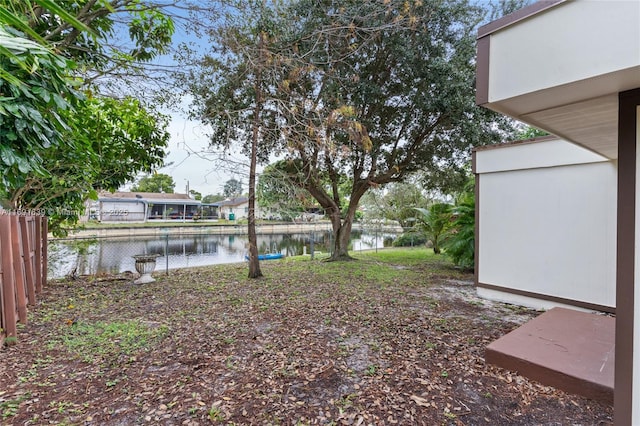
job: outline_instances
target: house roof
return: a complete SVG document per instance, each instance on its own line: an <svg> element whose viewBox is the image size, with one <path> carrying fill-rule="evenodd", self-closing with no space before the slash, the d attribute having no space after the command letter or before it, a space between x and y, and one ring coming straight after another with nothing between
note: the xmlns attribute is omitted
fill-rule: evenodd
<svg viewBox="0 0 640 426"><path fill-rule="evenodd" d="M225 206L236 206L247 203L249 198L245 197L239 197L237 198L236 198L220 201L216 203L213 203L213 205L216 205L220 207Z"/></svg>
<svg viewBox="0 0 640 426"><path fill-rule="evenodd" d="M187 194L169 193L134 192L118 192L112 193L103 191L99 195L99 201L135 201L137 200L142 201L164 203L177 203L196 204L200 204L199 201L191 199Z"/></svg>

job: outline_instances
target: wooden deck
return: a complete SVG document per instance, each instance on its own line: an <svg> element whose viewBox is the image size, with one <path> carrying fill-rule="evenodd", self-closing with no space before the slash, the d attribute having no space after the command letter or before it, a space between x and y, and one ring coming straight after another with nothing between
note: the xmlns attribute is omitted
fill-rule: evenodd
<svg viewBox="0 0 640 426"><path fill-rule="evenodd" d="M615 318L607 316L561 308L553 308L490 344L486 349L485 357L487 362L515 372L549 386L604 402L613 404L615 336Z"/></svg>

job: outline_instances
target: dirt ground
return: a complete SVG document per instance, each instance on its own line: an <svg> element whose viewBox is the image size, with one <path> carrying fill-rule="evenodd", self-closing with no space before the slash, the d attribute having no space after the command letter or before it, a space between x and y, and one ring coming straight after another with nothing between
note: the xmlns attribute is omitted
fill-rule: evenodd
<svg viewBox="0 0 640 426"><path fill-rule="evenodd" d="M426 260L380 257L370 254L354 262L284 261L261 264L265 278L249 281L245 264L170 271L169 275L157 274L155 283L135 285L131 274L50 281L37 306L30 309L29 323L19 329L18 343L0 350L0 423L6 425L201 425L210 424L249 425L607 425L612 423L612 407L546 387L511 372L484 364L484 346L540 313L476 298L471 276L432 256Z"/></svg>

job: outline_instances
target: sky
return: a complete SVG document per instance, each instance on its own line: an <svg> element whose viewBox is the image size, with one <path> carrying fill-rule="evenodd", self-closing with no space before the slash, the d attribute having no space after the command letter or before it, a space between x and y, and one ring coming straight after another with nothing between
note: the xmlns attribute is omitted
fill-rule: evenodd
<svg viewBox="0 0 640 426"><path fill-rule="evenodd" d="M242 176L234 176L214 161L217 155L212 153L208 153L208 139L206 135L206 128L201 123L188 120L179 113L170 112L171 120L168 130L171 136L168 149L168 154L165 160L166 167L159 168L158 172L167 174L173 177L175 184L175 193L185 193L187 185L192 189L204 195L222 193L224 183L233 177L239 180Z"/></svg>
<svg viewBox="0 0 640 426"><path fill-rule="evenodd" d="M241 181L243 185L243 192L248 192L249 159L244 155L240 153L238 147L233 147L229 152L224 152L220 149L213 149L209 147L208 127L202 123L187 119L184 113L173 111L163 111L172 118L167 130L170 134L170 139L165 160L165 166L158 169L158 173L163 173L171 176L175 183L174 193L188 193L187 187L200 193L204 196L211 194L222 194L225 183L232 178ZM182 107L186 109L189 105L188 97L184 97ZM259 172L263 169L259 166L257 171Z"/></svg>
<svg viewBox="0 0 640 426"><path fill-rule="evenodd" d="M167 150L168 154L165 160L165 166L158 169L157 172L170 175L175 181L175 193L186 193L188 188L204 195L222 193L225 182L232 178L242 181L244 191L247 191L248 173L247 159L236 151L224 155L229 161L226 165L217 160L224 154L218 151L214 152L209 148L206 126L199 122L186 119L186 113L166 109L160 111L172 118L167 130L170 134L170 141ZM206 40L199 40L193 33L185 28L185 21L174 20L175 30L172 43L173 49L177 49L180 44L185 42L190 43L190 47L204 52L207 46ZM171 54L158 57L154 62L158 65L176 66L175 62ZM185 95L179 108L185 110L189 108L189 98ZM171 13L184 14L182 10L171 10Z"/></svg>

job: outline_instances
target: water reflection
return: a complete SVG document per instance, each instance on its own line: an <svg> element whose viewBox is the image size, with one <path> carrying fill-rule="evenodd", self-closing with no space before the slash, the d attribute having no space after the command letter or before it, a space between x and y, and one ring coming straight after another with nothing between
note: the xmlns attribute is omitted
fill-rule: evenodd
<svg viewBox="0 0 640 426"><path fill-rule="evenodd" d="M142 237L127 237L92 239L58 240L49 242L49 277L54 278L63 277L73 272L82 275L135 271L133 256L139 254L159 254L156 270L170 269L218 264L244 262L248 244L248 237L240 235L173 235ZM309 232L308 233L290 234L258 235L258 252L263 253L281 253L286 256L301 255L312 251L328 253L331 249L331 232ZM353 232L350 249L357 251L384 247L384 240L389 241L389 234L358 232Z"/></svg>

